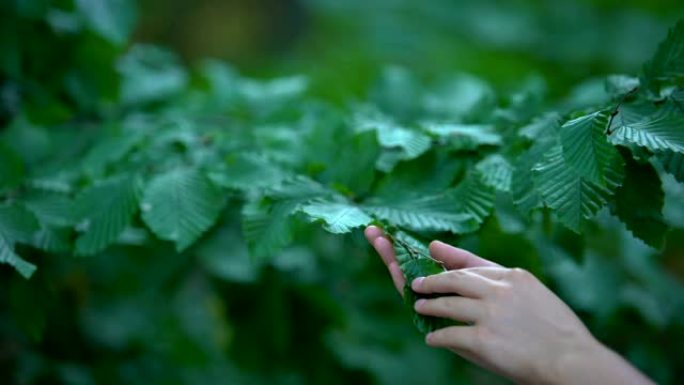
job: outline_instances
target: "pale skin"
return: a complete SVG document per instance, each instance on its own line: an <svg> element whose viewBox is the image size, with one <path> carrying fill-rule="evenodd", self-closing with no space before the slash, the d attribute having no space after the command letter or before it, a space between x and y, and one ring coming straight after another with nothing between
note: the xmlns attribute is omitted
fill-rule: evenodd
<svg viewBox="0 0 684 385"><path fill-rule="evenodd" d="M420 299L415 304L415 310L420 314L447 318L463 322L464 326L453 326L434 331L426 336L426 343L431 347L445 348L478 365L520 384L535 384L572 385L576 384L637 385L654 383L621 357L597 341L571 309L529 272L518 268L507 268L462 249L434 240L429 247L432 258L442 262L448 271L438 274L415 279L411 284L413 290L422 294L439 293L444 296L433 299ZM365 231L366 238L379 254L387 267L397 290L402 294L405 280L397 262L391 242L378 227L370 226Z"/></svg>

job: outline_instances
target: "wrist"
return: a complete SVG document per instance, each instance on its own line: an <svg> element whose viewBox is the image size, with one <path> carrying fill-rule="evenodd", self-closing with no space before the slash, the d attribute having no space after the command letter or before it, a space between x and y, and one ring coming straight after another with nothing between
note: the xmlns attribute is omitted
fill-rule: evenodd
<svg viewBox="0 0 684 385"><path fill-rule="evenodd" d="M537 380L527 383L531 385L566 385L592 383L592 381L585 382L587 378L591 378L592 367L595 367L599 362L603 362L609 350L591 335L588 335L569 339L563 342L559 349L555 350L557 353L549 356L544 367L539 369L534 378Z"/></svg>

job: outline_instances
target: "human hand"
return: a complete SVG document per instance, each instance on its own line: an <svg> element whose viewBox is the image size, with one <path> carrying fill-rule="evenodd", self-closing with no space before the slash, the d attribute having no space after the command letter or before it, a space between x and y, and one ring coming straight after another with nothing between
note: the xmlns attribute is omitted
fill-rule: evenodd
<svg viewBox="0 0 684 385"><path fill-rule="evenodd" d="M508 269L461 249L434 240L430 245L430 252L433 258L443 262L449 271L431 276L418 278L410 285L416 293L429 294L438 293L444 295L433 299L420 299L415 304L415 311L423 315L447 318L468 323L468 325L446 327L426 335L426 342L429 346L446 348L483 367L520 383L575 384L595 383L610 384L645 384L652 383L617 355L596 341L572 310L528 271L516 268ZM387 265L397 290L402 293L405 280L397 262L392 244L379 228L371 226L365 232L367 238Z"/></svg>

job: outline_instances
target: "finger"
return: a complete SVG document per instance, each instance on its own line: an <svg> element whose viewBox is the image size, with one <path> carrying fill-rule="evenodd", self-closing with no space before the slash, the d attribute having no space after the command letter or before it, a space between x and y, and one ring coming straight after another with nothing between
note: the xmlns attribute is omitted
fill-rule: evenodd
<svg viewBox="0 0 684 385"><path fill-rule="evenodd" d="M493 262L480 257L466 250L454 247L440 241L436 240L430 243L429 247L432 257L440 261L444 262L448 269L456 269L487 266L501 266Z"/></svg>
<svg viewBox="0 0 684 385"><path fill-rule="evenodd" d="M375 239L384 235L384 233L381 229L376 226L368 226L364 231L364 233L369 243L372 245Z"/></svg>
<svg viewBox="0 0 684 385"><path fill-rule="evenodd" d="M389 266L389 270L395 287L402 297L404 294L405 278L399 267L398 262L392 262Z"/></svg>
<svg viewBox="0 0 684 385"><path fill-rule="evenodd" d="M485 297L497 284L496 282L480 275L461 270L452 270L443 273L417 278L412 283L412 289L417 292L425 294L436 293L453 293L468 297L477 298Z"/></svg>
<svg viewBox="0 0 684 385"><path fill-rule="evenodd" d="M426 342L428 346L446 348L467 352L473 352L476 348L475 326L452 326L440 329L439 329L430 333L426 336Z"/></svg>
<svg viewBox="0 0 684 385"><path fill-rule="evenodd" d="M511 269L500 267L486 266L488 267L475 267L460 269L461 271L469 273L478 274L487 278L497 281L501 280L507 277L510 273Z"/></svg>
<svg viewBox="0 0 684 385"><path fill-rule="evenodd" d="M451 319L464 322L476 322L481 319L482 311L482 302L466 297L446 296L432 299L421 299L415 302L414 309L419 313L425 315Z"/></svg>
<svg viewBox="0 0 684 385"><path fill-rule="evenodd" d="M389 267L391 263L396 261L394 248L389 240L382 236L376 238L373 242L373 246L377 252L381 257L386 266Z"/></svg>

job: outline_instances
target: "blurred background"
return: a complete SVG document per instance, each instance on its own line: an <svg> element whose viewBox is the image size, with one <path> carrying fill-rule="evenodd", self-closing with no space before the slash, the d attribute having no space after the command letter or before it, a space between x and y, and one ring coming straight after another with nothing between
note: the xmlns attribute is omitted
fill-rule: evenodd
<svg viewBox="0 0 684 385"><path fill-rule="evenodd" d="M341 106L373 94L388 65L408 69L426 83L463 72L474 74L504 93L529 83L544 89L550 100L577 99L597 83L591 79L611 73L637 74L676 20L684 15L684 3L679 0L430 0L193 0L2 0L0 18L0 132L19 147L18 154L27 165L40 163L59 149L80 146L78 141L40 127L65 125L111 114L114 105L140 100L157 101L196 81L192 71L213 59L226 62L238 73L259 78L303 74L309 77L311 95ZM426 348L392 287L380 260L371 253L361 236L335 237L308 226L297 232L295 245L267 260L251 260L240 235L239 210L227 210L221 222L196 246L180 256L168 244L150 243L118 245L92 258L42 257L39 270L29 282L4 266L0 271L0 382L10 384L497 384L508 383L446 352ZM671 231L664 252L655 251L636 240L615 220L603 215L586 238L559 230L554 236L561 249L533 244L528 236L510 229L516 224L489 221L480 233L458 241L464 246L505 265L520 265L535 272L580 314L598 338L627 357L660 383L682 383L684 372L684 230ZM143 57L154 74L144 90L126 92L125 79L144 82L146 73L122 56L141 44L164 47ZM682 230L684 202L674 199L666 202L666 216ZM672 183L669 195L684 198L684 186ZM411 103L411 95L400 95L404 103Z"/></svg>

